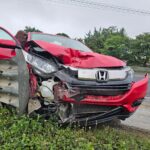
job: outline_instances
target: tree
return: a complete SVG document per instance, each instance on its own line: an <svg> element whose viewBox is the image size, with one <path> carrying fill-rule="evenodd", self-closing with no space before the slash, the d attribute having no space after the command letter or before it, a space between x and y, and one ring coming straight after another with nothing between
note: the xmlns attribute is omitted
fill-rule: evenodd
<svg viewBox="0 0 150 150"><path fill-rule="evenodd" d="M25 29L24 30L26 33L31 32L43 32L41 30L34 28L36 27L25 26Z"/></svg>
<svg viewBox="0 0 150 150"><path fill-rule="evenodd" d="M127 61L129 64L146 66L150 60L150 33L147 33L141 34L136 37L136 39L133 39L128 37L124 28L121 28L120 30L116 27L114 26L112 26L108 28L99 28L99 30L98 30L95 28L93 32L93 34L90 30L86 35L84 41L86 45L96 52L102 53L120 58L121 59L127 60Z"/></svg>
<svg viewBox="0 0 150 150"><path fill-rule="evenodd" d="M142 65L143 66L147 66L147 64L150 60L150 33L143 33L145 34L141 34L137 36L135 40L133 40L132 45L132 55L134 59L135 62L140 65L141 63Z"/></svg>
<svg viewBox="0 0 150 150"><path fill-rule="evenodd" d="M127 36L124 28L118 29L114 26L112 26L108 28L99 28L99 30L98 30L95 28L93 33L92 34L90 30L88 34L86 34L85 40L85 44L95 51L97 52L106 54L121 58L125 59L124 58L126 57L124 57L128 49L129 39Z"/></svg>
<svg viewBox="0 0 150 150"><path fill-rule="evenodd" d="M104 40L102 35L101 28L98 30L95 28L93 33L90 31L87 33L85 38L84 41L87 46L96 52L100 52L101 51L99 50L104 48Z"/></svg>
<svg viewBox="0 0 150 150"><path fill-rule="evenodd" d="M119 35L112 35L108 38L106 40L104 44L104 49L103 53L105 53L105 54L120 58L121 59L127 59L127 57L126 57L128 53L129 49L129 44L130 42L128 37L127 36L123 36L118 34Z"/></svg>
<svg viewBox="0 0 150 150"><path fill-rule="evenodd" d="M76 38L73 40L76 40L84 44L84 39L80 38Z"/></svg>
<svg viewBox="0 0 150 150"><path fill-rule="evenodd" d="M65 33L57 33L56 35L64 36L65 37L70 38L69 35L68 35Z"/></svg>

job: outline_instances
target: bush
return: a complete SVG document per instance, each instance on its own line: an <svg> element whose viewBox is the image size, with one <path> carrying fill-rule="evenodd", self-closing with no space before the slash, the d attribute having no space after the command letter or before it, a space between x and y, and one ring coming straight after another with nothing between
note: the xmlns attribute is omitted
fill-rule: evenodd
<svg viewBox="0 0 150 150"><path fill-rule="evenodd" d="M45 120L39 117L33 119L26 116L22 116L20 117L11 112L4 108L0 110L0 149L5 149L9 150L16 149L36 149L65 150L73 150L75 149L80 150L84 149L89 150L120 150L135 149L133 150L140 149L150 149L150 137L142 136L115 129L114 128L101 126L99 129L95 128L88 131L84 129L74 128L69 127L65 128L60 127L55 121L55 117L48 120Z"/></svg>

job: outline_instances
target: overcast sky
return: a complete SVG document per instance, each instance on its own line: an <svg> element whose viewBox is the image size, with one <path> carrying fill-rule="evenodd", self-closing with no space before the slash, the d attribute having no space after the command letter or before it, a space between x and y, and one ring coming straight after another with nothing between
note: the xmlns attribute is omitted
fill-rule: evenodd
<svg viewBox="0 0 150 150"><path fill-rule="evenodd" d="M119 28L123 27L127 30L128 35L134 37L134 36L144 32L150 32L150 15L145 15L133 14L106 9L102 8L103 9L93 9L84 7L67 5L64 4L52 3L51 0L0 0L0 25L8 30L12 33L15 34L18 30L22 29L26 26L32 26L37 28L45 32L54 34L60 32L64 32L73 37L84 37L87 32L95 27L100 28L98 27L103 27L116 26ZM125 7L129 7L135 9L147 10L148 12L150 9L150 0L90 0L93 1L103 2L107 4L111 4Z"/></svg>

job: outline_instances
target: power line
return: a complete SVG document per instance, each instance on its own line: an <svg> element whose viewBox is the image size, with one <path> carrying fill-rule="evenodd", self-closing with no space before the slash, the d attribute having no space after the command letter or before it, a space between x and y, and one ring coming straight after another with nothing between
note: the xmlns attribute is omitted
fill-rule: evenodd
<svg viewBox="0 0 150 150"><path fill-rule="evenodd" d="M103 8L108 9L113 11L117 11L127 13L129 13L143 15L150 15L150 11L144 10L136 9L125 7L123 7L115 5L109 4L98 2L91 1L87 0L47 0L47 1L55 3L63 4L68 5L74 5L84 7L96 9L100 9Z"/></svg>
<svg viewBox="0 0 150 150"><path fill-rule="evenodd" d="M150 15L150 11L136 9L124 7L113 5L108 4L99 2L90 1L86 0L81 0L83 1L79 0L61 0L61 3L66 4L72 5L72 4L76 5L81 6L92 8L100 9L101 8L106 8L108 9L120 11L128 13L134 13L134 14L136 13L144 15ZM60 3L60 1L58 0L50 0L53 2Z"/></svg>

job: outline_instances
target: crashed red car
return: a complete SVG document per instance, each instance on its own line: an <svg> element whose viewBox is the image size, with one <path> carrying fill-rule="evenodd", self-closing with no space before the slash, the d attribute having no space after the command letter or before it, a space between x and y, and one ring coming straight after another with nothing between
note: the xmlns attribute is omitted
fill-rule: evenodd
<svg viewBox="0 0 150 150"><path fill-rule="evenodd" d="M93 125L112 120L117 118L123 120L129 117L141 104L146 94L148 83L148 75L138 82L134 82L133 78L134 74L133 70L122 61L116 58L96 53L80 42L69 38L53 35L41 33L28 33L28 39L23 50L20 44L12 35L2 28L0 28L0 103L15 106L20 114L25 113L31 114L34 113L41 114L47 116L55 114L57 115L60 123L77 123L81 125Z"/></svg>

